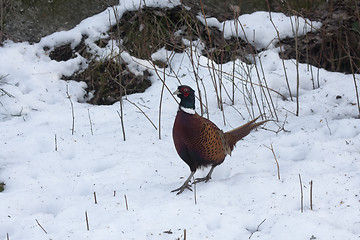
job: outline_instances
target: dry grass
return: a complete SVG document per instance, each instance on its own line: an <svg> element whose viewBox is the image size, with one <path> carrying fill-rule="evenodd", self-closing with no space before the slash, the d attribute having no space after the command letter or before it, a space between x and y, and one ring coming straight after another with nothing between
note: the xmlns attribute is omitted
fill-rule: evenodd
<svg viewBox="0 0 360 240"><path fill-rule="evenodd" d="M0 192L3 192L5 188L5 183L4 182L0 182Z"/></svg>
<svg viewBox="0 0 360 240"><path fill-rule="evenodd" d="M254 117L258 113L269 118L278 120L277 110L273 99L273 93L278 94L284 100L296 100L297 108L296 115L300 115L299 107L300 103L298 98L293 98L290 87L287 81L289 99L269 87L262 63L257 51L247 39L234 38L225 39L222 32L205 24L201 23L198 18L198 11L185 9L183 5L171 9L145 8L125 13L121 19L117 19L110 31L108 39L101 39L96 43L102 48L110 41L117 42L119 50L123 50L140 59L151 59L151 55L163 46L172 53L183 52L187 53L192 63L192 77L196 84L197 95L200 102L201 115L208 115L208 91L215 92L219 109L223 112L223 120L226 125L226 118L223 104L229 101L231 105L235 105L235 99L243 99L249 114ZM289 14L301 17L316 16L318 18L325 17L323 28L303 36L297 36L297 24L293 21L293 28L296 38L278 41L282 50L280 54L282 59L291 58L296 60L297 66L303 62L309 63L309 70L313 77L313 89L320 86L318 74L317 81L312 65L355 74L359 72L359 51L358 46L360 29L359 24L360 17L358 3L354 5L354 0L346 0L342 6L339 1L323 5L326 11L322 12L317 10L323 1L313 1L305 8L298 1L285 2L277 7ZM70 59L76 51L89 60L89 66L85 70L65 79L73 79L86 82L88 86L87 92L94 94L89 102L95 104L111 104L121 100L123 96L137 92L142 92L150 86L149 73L144 72L144 76L135 76L127 69L127 65L118 55L110 56L104 59L95 59L88 54L83 40L82 43L74 49L69 50L69 46L61 46L51 52L50 56ZM188 52L182 41L184 39L190 41L190 46L194 47L195 40L200 40L205 46L201 54L209 58L207 66L201 66L198 58L193 54ZM207 67L212 85L212 89L205 89L204 80L198 74L200 67ZM339 26L329 17L345 9L346 14L342 16L344 25ZM223 72L221 63L233 61L233 73ZM203 5L199 0L198 5L202 17L207 16L208 7ZM240 13L239 6L232 6L232 18L236 20ZM354 81L358 106L360 115L360 104L356 78L354 74ZM163 89L168 90L162 70L157 76L163 81ZM155 65L161 68L168 67L170 59L163 63L153 63L155 69ZM268 10L274 9L274 3L268 3ZM230 81L232 85L231 89L225 87L225 83ZM284 66L285 81L289 80ZM249 55L252 61L259 64L249 64ZM242 22L235 21L236 24L242 28ZM236 59L240 59L244 64L237 64ZM298 76L298 87L301 80ZM179 79L173 71L174 76ZM158 128L160 134L161 128Z"/></svg>
<svg viewBox="0 0 360 240"><path fill-rule="evenodd" d="M6 23L9 19L12 12L14 11L15 5L16 4L14 0L0 0L0 46L5 38L4 27Z"/></svg>

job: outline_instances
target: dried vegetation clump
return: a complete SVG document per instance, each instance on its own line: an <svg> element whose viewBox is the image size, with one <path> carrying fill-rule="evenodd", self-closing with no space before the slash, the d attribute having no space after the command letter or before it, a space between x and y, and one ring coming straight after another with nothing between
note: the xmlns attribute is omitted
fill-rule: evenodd
<svg viewBox="0 0 360 240"><path fill-rule="evenodd" d="M348 73L360 73L360 16L359 12L360 6L360 2L356 0L348 0L342 1L339 0L324 4L320 7L309 12L303 12L304 16L314 20L322 22L322 26L318 32L314 32L298 38L298 44L299 60L304 63L308 63L312 65L332 71ZM285 39L282 42L286 49L282 55L285 59L295 59L296 54L295 47L295 39Z"/></svg>
<svg viewBox="0 0 360 240"><path fill-rule="evenodd" d="M238 58L247 63L247 56L256 54L256 50L250 43L238 38L225 39L223 34L219 29L207 26L200 22L198 18L199 13L207 16L218 15L221 21L236 18L243 13L240 7L236 12L234 6L226 10L214 9L195 3L189 3L191 8L186 8L182 5L172 8L152 8L146 7L138 10L125 13L122 17L108 32L109 37L95 42L100 47L105 47L111 39L118 43L118 47L136 58L151 60L151 55L163 47L170 51L183 52L186 47L184 40L188 40L188 44L200 39L204 44L202 54L218 63L225 63ZM298 15L323 23L322 28L315 32L293 39L285 39L281 41L284 51L279 54L285 59L293 59L297 56L299 61L330 70L349 73L359 73L360 59L360 29L359 2L354 0L347 0L343 1L337 0L327 3L326 1L312 1L309 5L301 3L291 5L287 2L271 1L265 10L282 11L289 15ZM81 43L73 49L69 43L51 50L49 54L51 58L57 61L65 61L75 57L77 53L88 60L88 68L69 76L64 76L63 79L72 79L86 82L88 86L89 102L95 104L112 104L124 95L143 91L150 86L149 73L145 72L142 76L136 76L128 68L126 63L116 56L100 60L90 54L85 43L87 36L83 36ZM166 63L160 63L159 66L166 66ZM297 41L298 47L294 46Z"/></svg>

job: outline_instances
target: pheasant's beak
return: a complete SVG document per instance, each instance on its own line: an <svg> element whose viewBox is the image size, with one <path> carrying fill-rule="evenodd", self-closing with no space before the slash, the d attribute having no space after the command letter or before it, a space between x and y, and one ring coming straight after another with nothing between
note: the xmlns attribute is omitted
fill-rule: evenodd
<svg viewBox="0 0 360 240"><path fill-rule="evenodd" d="M177 90L173 92L173 95L178 95L182 93L177 89Z"/></svg>

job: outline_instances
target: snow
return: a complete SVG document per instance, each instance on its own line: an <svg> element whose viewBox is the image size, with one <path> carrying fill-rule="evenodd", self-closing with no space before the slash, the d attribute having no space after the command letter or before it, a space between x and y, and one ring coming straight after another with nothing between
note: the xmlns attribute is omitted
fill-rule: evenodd
<svg viewBox="0 0 360 240"><path fill-rule="evenodd" d="M251 14L245 14L238 17L238 19L225 21L221 23L215 18L207 18L206 22L209 27L215 27L224 33L225 38L236 36L241 38L247 42L252 43L257 49L270 48L274 48L279 38L282 39L289 37L300 36L312 31L315 31L321 27L321 22L312 21L296 16L291 16L289 17L282 13L271 13L271 19L269 12L258 11ZM197 18L205 24L205 19L200 14ZM277 35L277 31L279 32L279 36Z"/></svg>
<svg viewBox="0 0 360 240"><path fill-rule="evenodd" d="M83 33L89 34L89 44L104 35L109 26L109 10L84 20L72 30L55 33L44 38L37 44L7 42L0 49L0 88L14 96L1 95L0 100L0 181L6 182L5 191L0 193L0 239L25 239L183 239L186 229L186 239L249 239L308 239L358 239L360 235L360 130L353 76L339 73L333 73L304 64L299 64L300 86L299 93L300 115L296 117L296 68L293 60L284 61L294 101L284 101L276 92L272 94L280 125L287 129L276 134L278 127L274 122L267 123L265 128L253 132L238 144L230 157L221 165L215 168L211 182L196 184L196 195L188 190L178 196L169 191L180 186L190 172L188 166L178 157L172 142L172 126L178 106L171 93L181 83L196 87L189 55L185 53L172 54L163 49L153 55L154 60L171 56L171 66L166 69L166 84L171 91L164 90L159 127L159 107L162 84L149 61L134 58L127 52L121 54L136 74L147 68L153 73L151 87L144 92L126 97L143 110L156 126L157 131L143 114L128 101L124 101L124 123L126 138L124 142L118 113L119 103L109 106L95 106L85 103L84 95L86 86L82 83L60 80L61 75L70 75L87 63L81 56L64 62L51 61L43 46L52 48L65 43L77 44ZM256 30L255 45L266 48L256 60L258 66L261 62L268 86L290 98L277 48L268 44L274 39L273 29L266 12L240 16L242 25ZM222 113L217 106L216 96L208 67L209 59L198 55L200 43L192 46L198 73L206 87L210 119L225 131L240 125L252 118L247 110L249 103L244 101L240 80L235 79L238 88L234 106L223 91L225 126ZM120 1L117 10L120 18L125 11L137 9L140 1ZM255 67L237 61L237 76L250 70L250 76L257 82ZM147 6L170 7L177 5L169 1L146 1ZM292 31L288 23L277 27L282 36L290 36ZM304 213L300 209L300 194L299 173L302 179L304 194ZM275 159L269 148L271 144L280 166L280 180L278 180ZM75 131L72 136L72 111L68 93L74 105ZM233 62L222 65L222 71L232 73ZM224 76L224 88L231 92L232 82ZM313 181L313 211L310 207L310 181ZM285 19L284 15L272 13L275 22ZM206 176L208 169L197 171L196 177ZM98 54L106 54L106 50L97 48ZM86 226L85 211L88 217L89 231ZM254 106L254 114L258 115L258 109ZM197 101L197 112L201 110ZM95 205L94 192L98 200Z"/></svg>

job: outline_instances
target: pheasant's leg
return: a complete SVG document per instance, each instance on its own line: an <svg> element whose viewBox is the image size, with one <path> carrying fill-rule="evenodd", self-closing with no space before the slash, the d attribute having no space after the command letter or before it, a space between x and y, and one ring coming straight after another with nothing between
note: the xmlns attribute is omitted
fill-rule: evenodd
<svg viewBox="0 0 360 240"><path fill-rule="evenodd" d="M212 173L214 169L214 168L217 166L213 165L210 170L208 174L207 173L206 177L200 178L196 178L194 182L195 183L204 182L202 181L208 182L211 178Z"/></svg>
<svg viewBox="0 0 360 240"><path fill-rule="evenodd" d="M178 188L171 191L171 192L175 192L178 191L177 195L181 194L185 189L188 189L192 191L191 186L189 183L191 179L195 173L195 171L192 171L190 175L183 184L182 186Z"/></svg>

